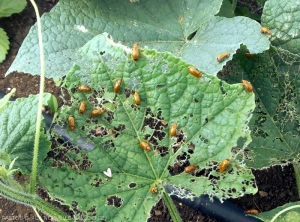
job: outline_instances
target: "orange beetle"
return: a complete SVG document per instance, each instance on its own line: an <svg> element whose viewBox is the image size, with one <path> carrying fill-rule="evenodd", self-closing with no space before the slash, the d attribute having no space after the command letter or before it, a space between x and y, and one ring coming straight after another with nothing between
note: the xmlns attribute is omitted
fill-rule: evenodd
<svg viewBox="0 0 300 222"><path fill-rule="evenodd" d="M134 43L132 50L132 57L136 62L139 58L139 56L140 56L138 43Z"/></svg>
<svg viewBox="0 0 300 222"><path fill-rule="evenodd" d="M72 115L70 115L68 119L68 124L71 131L72 129L72 132L75 128L75 117Z"/></svg>
<svg viewBox="0 0 300 222"><path fill-rule="evenodd" d="M252 208L254 209L250 209L246 210L246 212L244 213L249 214L259 214L260 212L256 209Z"/></svg>
<svg viewBox="0 0 300 222"><path fill-rule="evenodd" d="M217 57L217 60L220 64L222 62L230 56L230 53L221 53L223 54L219 54Z"/></svg>
<svg viewBox="0 0 300 222"><path fill-rule="evenodd" d="M255 56L255 54L249 53L248 53L243 54L246 56L244 57L251 58Z"/></svg>
<svg viewBox="0 0 300 222"><path fill-rule="evenodd" d="M271 34L270 30L266 27L261 27L261 33L270 35Z"/></svg>
<svg viewBox="0 0 300 222"><path fill-rule="evenodd" d="M158 191L158 189L157 188L153 186L153 187L150 188L150 192L153 194L157 193Z"/></svg>
<svg viewBox="0 0 300 222"><path fill-rule="evenodd" d="M189 66L188 69L189 73L194 76L198 78L201 78L202 76L202 75L195 67L191 66Z"/></svg>
<svg viewBox="0 0 300 222"><path fill-rule="evenodd" d="M114 92L117 93L119 92L122 82L122 79L118 79L115 84L114 87Z"/></svg>
<svg viewBox="0 0 300 222"><path fill-rule="evenodd" d="M151 149L150 145L145 141L141 141L140 143L140 147L147 151L150 151Z"/></svg>
<svg viewBox="0 0 300 222"><path fill-rule="evenodd" d="M244 87L248 92L252 93L253 92L253 88L252 84L248 81L246 80L242 80L242 82L244 86Z"/></svg>
<svg viewBox="0 0 300 222"><path fill-rule="evenodd" d="M86 111L86 109L87 103L84 101L82 101L79 106L79 113L82 114Z"/></svg>
<svg viewBox="0 0 300 222"><path fill-rule="evenodd" d="M95 109L97 110L93 110L91 113L91 116L94 117L98 116L105 112L105 110L103 109Z"/></svg>
<svg viewBox="0 0 300 222"><path fill-rule="evenodd" d="M138 92L136 90L134 93L134 103L137 105L141 104L140 103L140 97Z"/></svg>
<svg viewBox="0 0 300 222"><path fill-rule="evenodd" d="M85 92L90 92L91 90L91 88L87 86L83 85L82 85L78 87L78 90Z"/></svg>
<svg viewBox="0 0 300 222"><path fill-rule="evenodd" d="M175 135L176 135L177 129L177 125L175 122L171 127L169 131L169 133L171 137Z"/></svg>
<svg viewBox="0 0 300 222"><path fill-rule="evenodd" d="M226 159L225 159L221 162L219 166L219 170L221 173L224 172L230 163L230 159L228 158Z"/></svg>
<svg viewBox="0 0 300 222"><path fill-rule="evenodd" d="M184 172L186 173L190 173L196 169L196 165L192 164L190 165L186 167L185 166Z"/></svg>

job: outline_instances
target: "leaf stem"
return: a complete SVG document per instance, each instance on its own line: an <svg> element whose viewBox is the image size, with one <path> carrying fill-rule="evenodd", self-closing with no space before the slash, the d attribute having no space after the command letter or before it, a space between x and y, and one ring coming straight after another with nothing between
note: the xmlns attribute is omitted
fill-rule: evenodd
<svg viewBox="0 0 300 222"><path fill-rule="evenodd" d="M37 115L36 127L36 131L34 144L34 148L32 164L32 168L30 184L30 193L33 194L35 193L36 185L37 164L39 145L40 131L42 115L42 111L43 105L42 107L44 88L44 56L42 38L42 34L40 18L39 12L37 6L34 1L35 0L30 0L30 1L34 8L36 14L37 20L38 36L39 42L41 70L40 77L40 84L39 99Z"/></svg>
<svg viewBox="0 0 300 222"><path fill-rule="evenodd" d="M45 201L39 197L38 196L26 193L20 190L13 189L10 187L0 182L0 191L1 195L9 199L22 204L35 207L44 213L48 215L56 220L61 221L73 221L70 216L67 215L52 205Z"/></svg>
<svg viewBox="0 0 300 222"><path fill-rule="evenodd" d="M164 189L163 194L163 199L165 203L166 204L172 219L175 222L182 222L182 220L176 207L172 199Z"/></svg>
<svg viewBox="0 0 300 222"><path fill-rule="evenodd" d="M300 165L299 163L295 163L295 161L293 164L294 172L296 180L296 182L298 190L298 197L300 197L300 192L299 194L300 190Z"/></svg>
<svg viewBox="0 0 300 222"><path fill-rule="evenodd" d="M237 3L237 0L233 0L232 3L232 10L235 11Z"/></svg>

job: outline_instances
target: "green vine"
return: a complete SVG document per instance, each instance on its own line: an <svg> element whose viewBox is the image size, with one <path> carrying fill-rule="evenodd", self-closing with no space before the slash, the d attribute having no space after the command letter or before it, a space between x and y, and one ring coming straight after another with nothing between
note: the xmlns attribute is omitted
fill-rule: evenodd
<svg viewBox="0 0 300 222"><path fill-rule="evenodd" d="M182 220L175 205L173 201L169 195L169 194L166 193L164 189L163 193L163 197L164 203L166 203L168 209L172 219L175 222L182 222Z"/></svg>
<svg viewBox="0 0 300 222"><path fill-rule="evenodd" d="M38 196L26 193L20 190L16 190L0 182L0 191L1 195L9 199L22 204L30 206L34 206L41 211L46 214L59 221L72 221L70 217L52 205L38 197Z"/></svg>
<svg viewBox="0 0 300 222"><path fill-rule="evenodd" d="M30 184L30 192L31 194L35 193L36 185L37 166L38 152L39 149L38 144L39 146L40 131L42 116L42 110L43 106L42 102L43 100L44 86L44 55L42 39L42 33L39 12L37 6L34 1L35 0L30 0L34 8L36 15L37 19L38 35L39 43L40 55L41 69L39 97L38 111L37 112L36 131L34 145L34 152L32 164L32 168Z"/></svg>

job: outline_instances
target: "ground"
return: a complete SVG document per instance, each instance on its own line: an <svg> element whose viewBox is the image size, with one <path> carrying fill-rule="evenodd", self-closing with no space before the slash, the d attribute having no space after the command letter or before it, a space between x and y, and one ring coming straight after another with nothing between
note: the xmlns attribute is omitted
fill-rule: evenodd
<svg viewBox="0 0 300 222"><path fill-rule="evenodd" d="M263 170L259 170L253 171L259 191L256 195L247 195L241 198L231 201L245 209L255 208L262 212L267 211L286 203L299 200L293 169L292 165L287 165L283 167L276 166ZM30 75L22 73L13 73L5 77L5 73L14 59L22 42L26 36L30 28L35 22L35 16L32 5L28 3L27 7L22 13L14 15L8 18L4 18L0 19L0 25L8 34L11 45L6 61L0 64L0 91L7 93L12 88L17 88L16 97L26 97L31 94L37 94L39 90L39 76L34 77ZM0 221L38 221L32 209L26 206L15 203L0 196ZM184 222L193 221L219 221L187 206L179 202L175 202ZM147 221L172 221L165 205L161 201L151 210L151 218ZM58 0L36 0L41 14L50 11L52 7L56 4ZM54 82L47 78L45 91L54 94L58 99L60 95L60 88L55 86ZM45 192L39 192L43 198L49 200ZM62 210L69 212L66 207L61 207ZM44 221L51 221L49 218Z"/></svg>

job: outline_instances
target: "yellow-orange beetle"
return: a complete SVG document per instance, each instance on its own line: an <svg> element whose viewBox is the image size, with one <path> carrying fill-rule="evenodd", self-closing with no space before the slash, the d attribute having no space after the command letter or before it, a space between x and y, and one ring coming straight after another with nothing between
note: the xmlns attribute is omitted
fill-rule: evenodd
<svg viewBox="0 0 300 222"><path fill-rule="evenodd" d="M246 212L244 213L249 214L259 214L260 212L256 209L252 208L254 209L250 209L246 210Z"/></svg>
<svg viewBox="0 0 300 222"><path fill-rule="evenodd" d="M72 132L75 128L75 119L73 115L70 115L68 119L68 124L71 131L72 129Z"/></svg>
<svg viewBox="0 0 300 222"><path fill-rule="evenodd" d="M140 56L138 43L134 43L132 50L132 57L136 62L139 58L139 56Z"/></svg>
<svg viewBox="0 0 300 222"><path fill-rule="evenodd" d="M225 159L221 162L219 166L219 170L221 173L224 172L230 163L230 159L228 158L226 159Z"/></svg>
<svg viewBox="0 0 300 222"><path fill-rule="evenodd" d="M266 27L261 27L261 33L267 34L270 35L271 34L270 30Z"/></svg>
<svg viewBox="0 0 300 222"><path fill-rule="evenodd" d="M87 103L84 101L82 101L79 106L79 113L82 114L86 111L86 109Z"/></svg>
<svg viewBox="0 0 300 222"><path fill-rule="evenodd" d="M147 151L150 151L151 149L150 145L146 142L145 141L141 141L140 143L140 147Z"/></svg>
<svg viewBox="0 0 300 222"><path fill-rule="evenodd" d="M242 80L243 85L246 90L251 93L253 92L253 88L252 84L248 81L246 80Z"/></svg>
<svg viewBox="0 0 300 222"><path fill-rule="evenodd" d="M169 133L171 137L175 135L176 135L177 131L177 125L175 122L171 127L169 131Z"/></svg>
<svg viewBox="0 0 300 222"><path fill-rule="evenodd" d="M119 92L122 82L122 79L118 79L115 84L114 87L114 92L117 93Z"/></svg>
<svg viewBox="0 0 300 222"><path fill-rule="evenodd" d="M93 110L91 113L91 116L94 117L98 116L105 112L105 110L103 109L95 109L97 110Z"/></svg>
<svg viewBox="0 0 300 222"><path fill-rule="evenodd" d="M189 66L188 69L189 73L194 76L198 78L201 78L202 76L202 75L195 67L191 66Z"/></svg>
<svg viewBox="0 0 300 222"><path fill-rule="evenodd" d="M196 169L196 165L192 164L190 165L186 167L185 166L184 172L186 173L190 173Z"/></svg>
<svg viewBox="0 0 300 222"><path fill-rule="evenodd" d="M141 104L140 103L140 97L138 92L136 90L134 93L134 103L137 105Z"/></svg>
<svg viewBox="0 0 300 222"><path fill-rule="evenodd" d="M217 56L217 60L220 64L222 62L230 56L230 53L222 53Z"/></svg>
<svg viewBox="0 0 300 222"><path fill-rule="evenodd" d="M91 90L91 88L87 86L83 85L82 85L78 87L78 90L85 92L90 92Z"/></svg>
<svg viewBox="0 0 300 222"><path fill-rule="evenodd" d="M245 55L244 53L245 57L250 58L254 57L256 55L252 53L245 53Z"/></svg>
<svg viewBox="0 0 300 222"><path fill-rule="evenodd" d="M153 195L154 194L158 192L158 189L157 188L153 186L154 187L150 187L150 191Z"/></svg>

